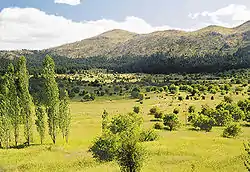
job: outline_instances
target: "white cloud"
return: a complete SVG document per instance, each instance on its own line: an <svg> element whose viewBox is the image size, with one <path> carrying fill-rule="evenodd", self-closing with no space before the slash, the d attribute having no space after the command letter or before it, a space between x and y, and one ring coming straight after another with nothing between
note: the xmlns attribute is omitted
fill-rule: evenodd
<svg viewBox="0 0 250 172"><path fill-rule="evenodd" d="M56 0L53 2L61 4L66 4L74 6L77 5L81 4L81 0Z"/></svg>
<svg viewBox="0 0 250 172"><path fill-rule="evenodd" d="M0 49L42 49L76 41L95 36L102 33L112 29L120 29L127 30L132 32L141 33L147 33L159 30L173 29L168 26L153 27L142 19L135 17L128 17L123 21L119 22L105 19L94 21L75 22L64 18L64 17L52 15L49 15L44 12L34 8L4 8L0 13Z"/></svg>
<svg viewBox="0 0 250 172"><path fill-rule="evenodd" d="M201 17L209 17L210 21L211 19L212 24L224 25L225 26L232 27L240 24L245 21L250 20L250 9L249 9L244 5L243 5L232 4L217 10L213 12L209 12L207 11L195 13L194 14L190 13L188 16L192 19L198 19ZM223 22L223 17L230 17L232 21L232 23L229 23Z"/></svg>

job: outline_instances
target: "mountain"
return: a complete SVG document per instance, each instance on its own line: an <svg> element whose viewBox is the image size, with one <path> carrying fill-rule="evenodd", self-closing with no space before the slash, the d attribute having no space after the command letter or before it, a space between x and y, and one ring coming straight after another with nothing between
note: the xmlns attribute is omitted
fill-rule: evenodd
<svg viewBox="0 0 250 172"><path fill-rule="evenodd" d="M146 34L136 34L121 30L113 30L92 38L83 40L75 43L64 45L50 49L47 51L53 54L74 58L83 58L97 56L113 57L128 56L146 56L158 53L162 53L177 57L192 57L193 55L200 56L204 56L214 54L235 54L242 45L247 41L250 29L250 21L249 21L235 28L228 28L217 26L211 26L192 32L188 32L173 30L162 31Z"/></svg>
<svg viewBox="0 0 250 172"><path fill-rule="evenodd" d="M122 30L112 30L97 36L70 44L66 44L61 46L39 51L31 51L27 50L17 51L0 51L0 58L10 59L24 55L28 57L28 63L35 71L41 64L42 59L47 53L54 57L58 67L62 71L95 68L104 68L114 70L120 72L137 72L158 73L181 72L212 72L238 68L250 68L250 20L237 27L232 28L228 28L212 25L193 32L188 32L175 30L159 31L147 34L137 34ZM5 62L5 67L8 62Z"/></svg>

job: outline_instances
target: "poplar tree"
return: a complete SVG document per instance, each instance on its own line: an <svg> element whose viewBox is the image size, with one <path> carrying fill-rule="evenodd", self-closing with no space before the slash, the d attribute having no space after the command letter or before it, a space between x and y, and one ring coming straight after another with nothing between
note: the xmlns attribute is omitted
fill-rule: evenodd
<svg viewBox="0 0 250 172"><path fill-rule="evenodd" d="M70 116L69 100L68 93L65 89L64 94L61 101L60 102L60 111L59 116L60 114L59 121L59 127L62 133L63 137L63 139L65 139L68 144L69 128L70 128L71 114Z"/></svg>
<svg viewBox="0 0 250 172"><path fill-rule="evenodd" d="M7 105L5 97L1 94L0 95L0 147L4 148L8 148L10 147L11 133L11 122L10 118L8 114L8 105Z"/></svg>
<svg viewBox="0 0 250 172"><path fill-rule="evenodd" d="M36 108L36 114L37 120L36 118L35 125L36 123L38 134L39 132L40 140L41 144L43 144L43 142L45 135L45 115L46 115L44 107L43 107L40 105L39 104Z"/></svg>
<svg viewBox="0 0 250 172"><path fill-rule="evenodd" d="M43 70L43 76L45 80L45 84L46 104L46 109L48 117L48 122L49 134L54 144L56 143L56 139L59 125L59 118L58 120L59 114L59 92L58 85L55 79L55 65L53 60L50 56L46 56L44 61L43 64L44 69Z"/></svg>
<svg viewBox="0 0 250 172"><path fill-rule="evenodd" d="M16 76L14 72L14 68L13 64L10 64L8 68L8 71L5 77L6 77L8 90L6 97L8 99L7 102L9 108L7 113L9 114L11 122L13 129L15 142L15 146L19 145L18 144L19 138L19 133L21 121L20 110L20 100L17 93L16 84Z"/></svg>
<svg viewBox="0 0 250 172"><path fill-rule="evenodd" d="M29 74L26 65L26 59L23 55L19 60L18 62L17 69L17 89L18 95L20 99L21 114L23 121L22 121L24 125L24 134L26 142L29 146L32 136L32 124L33 114L32 110L33 104L31 96L29 92Z"/></svg>

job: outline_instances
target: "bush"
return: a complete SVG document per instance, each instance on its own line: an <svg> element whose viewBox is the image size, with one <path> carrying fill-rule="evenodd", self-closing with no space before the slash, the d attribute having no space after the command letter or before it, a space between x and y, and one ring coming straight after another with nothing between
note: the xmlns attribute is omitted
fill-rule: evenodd
<svg viewBox="0 0 250 172"><path fill-rule="evenodd" d="M163 113L161 112L156 112L154 115L155 118L159 120L162 119L163 115Z"/></svg>
<svg viewBox="0 0 250 172"><path fill-rule="evenodd" d="M175 114L179 114L179 112L180 110L176 108L173 110L174 115Z"/></svg>
<svg viewBox="0 0 250 172"><path fill-rule="evenodd" d="M224 96L224 101L227 103L232 103L233 101L232 97L226 96Z"/></svg>
<svg viewBox="0 0 250 172"><path fill-rule="evenodd" d="M152 129L148 130L146 130L142 131L140 135L140 139L138 139L142 142L148 142L157 140L159 137L159 135Z"/></svg>
<svg viewBox="0 0 250 172"><path fill-rule="evenodd" d="M164 115L166 116L163 118L164 124L165 126L169 127L170 132L171 131L174 130L178 128L180 123L178 117L179 116L173 113L171 114Z"/></svg>
<svg viewBox="0 0 250 172"><path fill-rule="evenodd" d="M154 124L154 128L158 130L160 130L164 128L163 124L162 123L158 123L158 122Z"/></svg>
<svg viewBox="0 0 250 172"><path fill-rule="evenodd" d="M194 113L195 111L195 106L189 106L188 111L188 113Z"/></svg>
<svg viewBox="0 0 250 172"><path fill-rule="evenodd" d="M160 110L156 107L152 107L150 110L150 115L154 115L155 113L159 111Z"/></svg>
<svg viewBox="0 0 250 172"><path fill-rule="evenodd" d="M140 112L140 107L139 106L135 106L134 108L133 106L133 111L137 114L141 113Z"/></svg>
<svg viewBox="0 0 250 172"><path fill-rule="evenodd" d="M183 96L178 96L178 100L181 101L185 100L184 99Z"/></svg>
<svg viewBox="0 0 250 172"><path fill-rule="evenodd" d="M232 137L236 137L241 133L241 129L240 124L235 124L237 123L233 124L232 124L226 127L223 132L223 137L227 137L228 138Z"/></svg>
<svg viewBox="0 0 250 172"><path fill-rule="evenodd" d="M207 132L211 131L214 124L214 119L202 114L198 115L194 115L192 121L191 121L193 125L195 128L199 128L201 130L205 130Z"/></svg>

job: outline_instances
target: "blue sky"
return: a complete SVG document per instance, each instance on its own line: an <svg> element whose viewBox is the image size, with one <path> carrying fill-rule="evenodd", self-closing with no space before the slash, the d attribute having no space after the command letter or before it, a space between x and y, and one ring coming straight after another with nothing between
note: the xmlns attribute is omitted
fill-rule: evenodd
<svg viewBox="0 0 250 172"><path fill-rule="evenodd" d="M103 32L113 29L122 29L139 33L147 33L159 30L176 29L180 29L189 31L198 29L211 24L220 25L228 27L233 27L250 19L250 1L248 0L165 0L74 0L0 0L0 34L0 49L41 49L55 46L80 40L97 35Z"/></svg>

